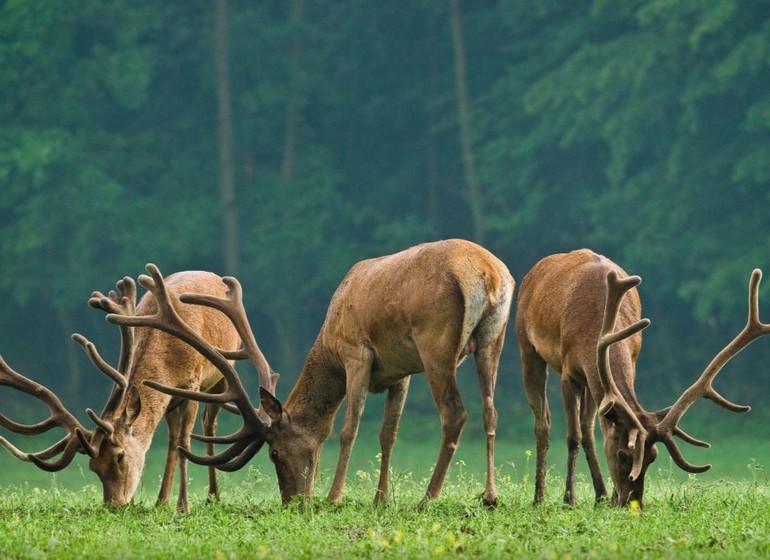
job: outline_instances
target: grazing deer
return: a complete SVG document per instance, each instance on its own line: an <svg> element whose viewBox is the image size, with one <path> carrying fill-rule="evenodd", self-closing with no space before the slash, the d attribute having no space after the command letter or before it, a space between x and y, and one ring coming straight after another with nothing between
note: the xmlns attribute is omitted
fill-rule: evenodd
<svg viewBox="0 0 770 560"><path fill-rule="evenodd" d="M158 500L161 506L168 502L178 457L177 447L187 448L198 408L197 402L172 398L146 387L143 382L152 380L173 386L206 391L223 389L224 381L220 371L188 345L158 330L121 327L121 349L117 370L100 357L93 344L77 333L72 338L82 345L92 362L116 383L100 416L87 408L87 413L97 428L89 431L63 405L57 396L48 389L14 371L0 357L0 385L6 385L36 397L49 407L51 414L48 419L33 425L18 424L0 414L0 425L20 434L36 435L55 427L64 428L68 432L56 445L37 453L25 453L0 436L0 443L19 459L30 462L47 471L58 471L69 465L77 452L84 452L90 456L89 467L102 480L104 504L119 507L131 502L138 486L145 463L145 456L160 421L165 416L169 429L168 452ZM219 276L209 272L189 271L170 275L167 280L168 298L190 327L232 359L261 356L251 333L240 300L226 310L227 316L213 309L179 305L178 294L193 291L219 296L224 295L227 287ZM88 305L125 317L155 313L159 306L153 294L147 293L136 306L136 285L127 277L117 283L119 292L110 292L108 296L94 291ZM187 491L187 460L183 455L179 461L180 476L177 510L189 511ZM204 411L204 432L212 436L216 429L216 417L219 407L211 404ZM266 362L254 361L266 387L274 387L274 380ZM209 472L209 492L215 497L218 493L214 467ZM244 350L238 350L243 338Z"/></svg>
<svg viewBox="0 0 770 560"><path fill-rule="evenodd" d="M386 504L388 496L388 476L392 452L411 374L424 371L439 412L442 434L439 455L423 503L439 496L467 415L456 383L456 368L466 355L474 354L483 405L483 421L487 439L487 477L483 503L495 505L497 498L494 476L494 441L497 417L493 402L497 371L515 283L504 264L484 248L464 240L448 240L419 245L392 255L365 260L353 266L333 295L325 320L296 383L283 406L263 385L260 390L262 410L270 421L261 419L238 379L237 375L217 351L199 337L190 337L183 323L174 317L107 316L110 321L129 326L154 326L179 335L221 368L229 389L219 396L164 387L156 382L146 384L175 396L216 403L233 400L245 422L236 435L198 440L232 445L215 457L196 457L183 448L179 450L195 462L230 471L241 467L267 442L284 503L297 494L311 498L322 445L331 432L334 417L344 397L348 400L340 441L340 454L328 499L341 501L348 464L368 392L387 392L381 435L382 461L375 503ZM219 306L218 299L189 294L180 297L183 302ZM141 277L140 282L154 290L162 286L163 279L151 271L153 278Z"/></svg>
<svg viewBox="0 0 770 560"><path fill-rule="evenodd" d="M575 466L580 445L584 448L598 502L607 496L595 449L594 422L598 407L606 457L614 486L613 503L623 506L634 500L642 508L645 472L657 456L656 442L664 443L676 464L686 472L699 473L709 469L711 465L697 466L686 461L674 440L674 435L693 445L705 447L710 445L687 434L677 424L696 399L704 397L731 411L744 412L751 408L730 403L712 388L712 381L726 363L753 340L770 332L770 326L760 323L758 313L758 286L762 272L754 270L749 285L749 320L742 332L712 360L695 383L686 390L671 407L657 412L648 412L639 403L635 393L636 361L642 345L641 330L649 326L649 320L640 318L641 306L636 287L642 280L637 276L629 276L616 264L604 257L585 249L543 258L525 277L519 293L516 326L527 398L534 415L537 452L535 503L543 502L545 493L546 453L549 445L550 413L546 395L547 364L560 374L567 422L568 465L564 503L575 504L574 486Z"/></svg>

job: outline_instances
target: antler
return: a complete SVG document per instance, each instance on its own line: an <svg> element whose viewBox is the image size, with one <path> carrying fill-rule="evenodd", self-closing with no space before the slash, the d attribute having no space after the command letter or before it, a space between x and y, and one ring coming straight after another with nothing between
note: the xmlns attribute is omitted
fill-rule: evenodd
<svg viewBox="0 0 770 560"><path fill-rule="evenodd" d="M32 425L16 423L0 413L0 425L16 433L27 435L36 435L44 433L55 427L61 427L67 430L67 434L53 446L36 453L28 453L20 450L4 438L0 436L0 444L21 460L32 462L41 469L51 472L59 471L71 463L76 453L82 449L91 456L95 456L95 451L89 443L91 433L64 406L56 395L46 387L25 377L12 369L0 355L0 385L6 385L33 396L48 406L51 413L47 419ZM49 462L53 457L61 453L59 460Z"/></svg>
<svg viewBox="0 0 770 560"><path fill-rule="evenodd" d="M749 281L748 317L746 326L724 349L720 351L708 365L695 383L685 390L655 428L655 440L664 443L676 464L685 471L693 473L706 472L712 465L694 465L686 461L673 438L674 434L691 444L710 447L708 443L691 437L684 433L677 425L681 418L695 401L702 397L707 398L726 409L735 412L747 412L751 406L742 406L731 402L718 393L712 386L712 382L726 363L757 338L770 334L770 324L763 324L759 318L758 290L762 275L760 269L754 269Z"/></svg>
<svg viewBox="0 0 770 560"><path fill-rule="evenodd" d="M143 275L139 276L139 283L153 293L158 303L158 311L155 315L127 316L111 313L106 316L107 321L124 326L157 328L189 344L221 371L227 382L227 388L221 393L212 394L166 386L152 381L144 381L145 385L170 395L224 406L232 400L243 419L243 426L236 432L228 436L206 437L197 436L199 440L214 443L232 444L220 454L205 457L195 455L183 448L178 448L188 459L198 464L215 466L221 470L229 471L241 468L257 453L264 443L264 437L267 427L258 415L257 408L253 406L234 367L229 360L241 355L244 350L233 353L215 347L193 331L178 315L168 295L162 274L154 264L147 264L146 269L151 276ZM229 288L228 299L241 306L240 287L236 279L232 278L226 282ZM186 296L188 301L219 308L220 304L200 296ZM252 349L257 348L255 341Z"/></svg>
<svg viewBox="0 0 770 560"><path fill-rule="evenodd" d="M120 325L121 338L120 353L117 368L111 367L99 354L94 344L78 333L72 335L73 340L80 344L93 364L108 377L113 380L115 384L101 414L97 415L92 409L88 408L86 412L91 420L96 424L99 430L95 431L91 441L92 446L98 449L101 443L101 439L104 435L111 436L114 430L112 423L108 418L115 410L122 399L126 388L128 384L126 376L131 367L134 353L134 328ZM88 301L88 305L96 309L100 309L106 312L128 316L135 315L137 295L136 285L133 279L127 276L115 283L118 291L110 291L106 296L98 291L94 291Z"/></svg>
<svg viewBox="0 0 770 560"><path fill-rule="evenodd" d="M650 325L649 319L642 319L619 331L615 332L615 325L621 301L626 292L638 285L641 281L640 276L630 276L620 280L615 270L607 273L607 292L604 316L601 330L597 346L597 367L604 394L598 410L603 416L613 410L620 416L624 416L629 426L628 448L633 451L634 457L632 469L630 475L630 480L636 480L640 474L643 466L645 444L648 433L633 410L619 391L611 373L609 355L609 346L632 336Z"/></svg>
<svg viewBox="0 0 770 560"><path fill-rule="evenodd" d="M257 343L245 312L242 296L242 287L235 277L222 277L223 281L228 288L227 294L225 298L201 294L182 294L179 298L180 302L206 306L219 310L229 318L239 335L243 343L243 348L234 352L220 351L226 358L235 360L250 359L258 373L260 386L268 390L271 394L275 394L275 386L279 375L273 371Z"/></svg>
<svg viewBox="0 0 770 560"><path fill-rule="evenodd" d="M0 443L20 460L32 462L40 468L51 472L61 470L71 463L76 453L82 450L92 457L96 455L102 433L109 435L112 431L112 425L104 419L106 413L114 408L120 400L127 383L123 373L129 370L133 354L133 328L121 326L121 352L117 369L113 368L103 360L92 343L80 334L74 333L71 337L83 347L92 362L116 383L100 418L90 408L85 411L100 429L95 431L87 430L63 405L58 397L46 387L25 377L14 370L0 357L0 385L7 385L37 398L49 407L51 414L46 420L30 425L17 423L0 414L0 424L14 432L26 435L39 435L55 427L62 427L68 431L67 435L50 447L37 453L25 453L0 436ZM93 292L88 302L90 306L110 312L131 315L135 314L136 298L136 286L132 278L126 277L116 283L119 292L111 291L106 297L100 292ZM61 453L61 457L55 461L48 460Z"/></svg>

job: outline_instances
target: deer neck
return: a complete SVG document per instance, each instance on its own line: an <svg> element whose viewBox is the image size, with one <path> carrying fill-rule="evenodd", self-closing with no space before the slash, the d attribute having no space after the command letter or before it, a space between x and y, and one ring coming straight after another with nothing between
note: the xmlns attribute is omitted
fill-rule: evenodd
<svg viewBox="0 0 770 560"><path fill-rule="evenodd" d="M140 383L136 384L141 400L141 410L132 427L134 436L144 449L146 451L150 446L152 439L157 427L167 412L171 397L147 387Z"/></svg>
<svg viewBox="0 0 770 560"><path fill-rule="evenodd" d="M291 417L293 422L314 436L320 442L324 441L331 431L334 417L345 395L346 390L344 370L335 364L330 354L318 340L310 351L297 381L284 405L284 409Z"/></svg>

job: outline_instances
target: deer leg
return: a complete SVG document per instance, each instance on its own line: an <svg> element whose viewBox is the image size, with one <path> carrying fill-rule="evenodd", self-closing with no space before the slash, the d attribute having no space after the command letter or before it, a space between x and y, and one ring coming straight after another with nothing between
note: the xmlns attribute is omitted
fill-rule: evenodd
<svg viewBox="0 0 770 560"><path fill-rule="evenodd" d="M504 340L504 331L492 345L480 347L476 353L476 366L483 410L483 422L486 435L487 460L486 483L482 503L486 506L497 506L497 492L495 480L495 462L494 455L496 430L498 416L494 404L494 397L498 370L499 358L502 351Z"/></svg>
<svg viewBox="0 0 770 560"><path fill-rule="evenodd" d="M345 417L340 436L340 451L334 478L328 497L330 501L341 502L349 462L353 445L356 439L368 391L372 359L371 353L365 349L362 361L346 366L346 389L347 405Z"/></svg>
<svg viewBox="0 0 770 560"><path fill-rule="evenodd" d="M190 435L193 429L199 404L198 401L184 399L178 408L180 409L180 433L179 438L181 447L187 450L190 450ZM179 454L179 493L177 503L177 511L188 514L190 510L189 506L187 482L188 482L187 473L188 461L185 456Z"/></svg>
<svg viewBox="0 0 770 560"><path fill-rule="evenodd" d="M425 495L420 504L421 509L429 501L439 496L458 443L467 415L455 380L456 364L450 363L439 367L426 365L426 374L432 394L438 408L441 423L442 433L439 455Z"/></svg>
<svg viewBox="0 0 770 560"><path fill-rule="evenodd" d="M567 426L567 445L568 451L566 485L563 501L567 506L575 506L575 495L574 491L575 473L578 453L582 442L581 426L579 421L580 415L580 402L583 389L577 382L568 375L569 369L565 367L561 382Z"/></svg>
<svg viewBox="0 0 770 560"><path fill-rule="evenodd" d="M180 423L180 412L178 407L165 414L168 428L168 443L167 456L159 494L156 503L159 506L164 506L168 504L177 463L178 455L177 446L179 445Z"/></svg>
<svg viewBox="0 0 770 560"><path fill-rule="evenodd" d="M581 405L580 409L582 441L584 451L591 475L595 493L595 498L597 503L605 499L607 495L606 489L601 471L595 443L595 423L597 406L590 394L588 388L584 387L582 392Z"/></svg>
<svg viewBox="0 0 770 560"><path fill-rule="evenodd" d="M381 456L380 473L378 487L374 499L374 505L386 505L388 501L388 484L392 450L396 440L398 427L407 395L411 377L407 376L395 385L390 387L386 398L383 422L380 434Z"/></svg>
<svg viewBox="0 0 770 560"><path fill-rule="evenodd" d="M216 434L217 426L217 416L220 408L217 404L207 403L204 409L203 416L203 425L204 435L208 436L212 436ZM220 496L216 476L216 468L213 466L208 466L208 476L209 482L208 501L218 501ZM213 443L206 443L207 456L213 456L215 451L215 447Z"/></svg>
<svg viewBox="0 0 770 560"><path fill-rule="evenodd" d="M536 438L536 467L534 504L538 504L543 502L545 495L546 462L549 445L551 418L546 392L547 370L547 363L537 353L534 347L520 340L520 354L522 362L522 373L526 396L534 417L534 430Z"/></svg>

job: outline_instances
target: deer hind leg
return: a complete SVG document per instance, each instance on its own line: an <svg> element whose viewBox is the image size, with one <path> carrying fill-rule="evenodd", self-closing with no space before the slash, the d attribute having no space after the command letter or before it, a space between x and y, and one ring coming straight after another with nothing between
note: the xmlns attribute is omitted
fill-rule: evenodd
<svg viewBox="0 0 770 560"><path fill-rule="evenodd" d="M591 475L594 489L596 502L599 503L607 497L607 493L602 474L596 449L595 440L595 423L597 406L590 393L587 387L584 387L582 392L580 412L581 420L581 427L583 447Z"/></svg>
<svg viewBox="0 0 770 560"><path fill-rule="evenodd" d="M483 422L486 435L487 460L486 483L482 503L487 506L497 506L497 492L495 480L495 439L498 416L494 404L494 397L500 356L502 352L504 341L504 331L502 331L493 344L480 347L477 351L475 359L483 410Z"/></svg>
<svg viewBox="0 0 770 560"><path fill-rule="evenodd" d="M388 389L382 426L380 434L381 456L380 473L378 487L374 499L374 505L386 505L388 501L388 487L392 450L395 444L399 424L406 398L411 377L407 376L398 383Z"/></svg>
<svg viewBox="0 0 770 560"><path fill-rule="evenodd" d="M328 497L329 501L340 502L342 498L347 471L352 449L356 439L368 392L372 361L373 357L369 350L364 350L361 360L346 365L346 388L347 406L343 425L340 436L340 451L334 478Z"/></svg>
<svg viewBox="0 0 770 560"><path fill-rule="evenodd" d="M165 416L168 428L168 444L167 455L160 489L156 504L159 506L164 506L168 504L170 496L177 464L178 455L177 446L179 445L180 429L180 412L178 407L168 412Z"/></svg>
<svg viewBox="0 0 770 560"><path fill-rule="evenodd" d="M414 336L433 398L437 406L442 430L439 454L425 495L420 503L420 507L439 496L458 443L467 416L456 381L456 370L460 355L460 347L455 343L462 338L459 329L447 324L442 332L431 331Z"/></svg>
<svg viewBox="0 0 770 560"><path fill-rule="evenodd" d="M547 454L549 446L551 419L550 411L546 393L547 369L547 364L529 343L522 341L520 336L520 353L522 364L523 381L528 402L534 417L534 430L536 438L536 467L534 504L538 504L543 502L545 498L545 489Z"/></svg>
<svg viewBox="0 0 770 560"><path fill-rule="evenodd" d="M180 428L179 441L182 448L189 450L190 446L191 434L195 423L199 402L185 399L179 406L180 414ZM187 481L188 483L188 459L179 453L179 493L177 503L177 511L187 514L190 510L189 505Z"/></svg>
<svg viewBox="0 0 770 560"><path fill-rule="evenodd" d="M575 480L575 473L578 454L582 443L582 439L580 419L580 405L583 387L568 375L569 368L565 367L561 382L567 426L567 447L568 451L566 484L563 502L569 506L574 506L576 501L574 488Z"/></svg>

